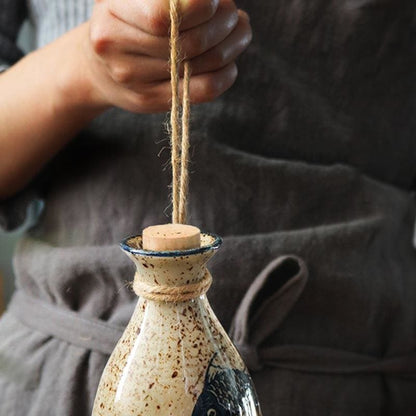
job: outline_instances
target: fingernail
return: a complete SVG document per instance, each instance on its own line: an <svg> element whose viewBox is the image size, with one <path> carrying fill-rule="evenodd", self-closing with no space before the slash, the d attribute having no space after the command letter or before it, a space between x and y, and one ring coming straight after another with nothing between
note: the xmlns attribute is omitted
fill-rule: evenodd
<svg viewBox="0 0 416 416"><path fill-rule="evenodd" d="M179 0L179 2L181 9L185 9L187 8L189 4L189 0Z"/></svg>

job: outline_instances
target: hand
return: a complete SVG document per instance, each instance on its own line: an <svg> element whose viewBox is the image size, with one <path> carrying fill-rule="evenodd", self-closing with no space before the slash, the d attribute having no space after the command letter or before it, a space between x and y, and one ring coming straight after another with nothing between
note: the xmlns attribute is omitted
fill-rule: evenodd
<svg viewBox="0 0 416 416"><path fill-rule="evenodd" d="M90 82L93 87L95 97L104 105L114 105L136 113L151 113L169 110L171 95L170 76L168 64L169 54L169 0L96 0L89 26L89 34L86 50ZM180 46L182 56L190 61L192 72L190 87L191 102L199 103L213 100L231 87L237 76L236 58L245 50L251 40L251 29L248 16L245 12L238 10L233 0L181 0Z"/></svg>
<svg viewBox="0 0 416 416"><path fill-rule="evenodd" d="M0 199L9 197L22 188L39 172L41 168L87 124L108 107L117 106L137 113L150 113L169 110L171 97L170 76L168 68L169 44L169 0L96 0L91 19L42 48L29 54L0 76L0 126ZM232 0L182 0L181 48L183 56L191 62L193 73L190 86L191 102L198 103L212 100L228 89L233 83L237 75L235 61L251 41L251 30L247 14L238 10Z"/></svg>

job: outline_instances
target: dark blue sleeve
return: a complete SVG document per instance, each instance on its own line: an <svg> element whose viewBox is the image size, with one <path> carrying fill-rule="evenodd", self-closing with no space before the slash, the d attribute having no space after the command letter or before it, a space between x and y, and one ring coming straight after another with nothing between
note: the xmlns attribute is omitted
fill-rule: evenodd
<svg viewBox="0 0 416 416"><path fill-rule="evenodd" d="M21 26L27 15L26 0L0 0L0 72L17 62L23 55L23 53L16 43ZM14 230L24 223L27 215L34 211L39 210L40 205L35 188L30 185L13 197L5 201L0 201L0 230Z"/></svg>
<svg viewBox="0 0 416 416"><path fill-rule="evenodd" d="M19 60L23 56L23 52L19 48L16 43L18 34L22 24L27 16L27 11L26 0L0 0L0 65L4 66L8 66L13 64Z"/></svg>

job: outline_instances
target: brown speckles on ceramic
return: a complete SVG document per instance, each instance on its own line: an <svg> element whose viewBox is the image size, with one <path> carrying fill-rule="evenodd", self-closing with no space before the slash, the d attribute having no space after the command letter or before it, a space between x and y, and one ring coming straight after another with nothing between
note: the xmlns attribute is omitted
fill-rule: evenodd
<svg viewBox="0 0 416 416"><path fill-rule="evenodd" d="M151 416L155 415L170 416L192 416L198 398L203 391L208 366L215 354L222 367L246 371L245 366L235 348L214 314L205 295L185 302L157 302L140 298L128 326L109 360L102 376L94 405L93 416ZM206 263L213 254L215 250L208 250L196 254L160 257L129 253L137 267L136 279L143 279L147 284L180 286L200 281L204 276ZM202 242L208 243L213 241L203 235ZM133 243L140 245L136 240L132 239Z"/></svg>

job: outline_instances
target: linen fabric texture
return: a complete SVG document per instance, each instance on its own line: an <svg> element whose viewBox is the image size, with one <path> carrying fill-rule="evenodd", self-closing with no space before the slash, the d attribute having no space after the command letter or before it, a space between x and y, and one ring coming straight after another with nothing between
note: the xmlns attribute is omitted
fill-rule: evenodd
<svg viewBox="0 0 416 416"><path fill-rule="evenodd" d="M295 0L239 1L238 5L249 12L254 32L253 44L239 60L240 76L231 90L213 103L193 107L192 122L192 156L188 222L224 237L224 244L208 266L215 280L208 296L217 316L236 342L251 371L265 416L408 416L416 414L416 252L412 242L415 218L416 152L415 50L414 43L416 5L413 1L349 0L344 2ZM0 205L0 225L9 231L22 223L29 208L40 214L37 222L21 240L14 258L18 292L0 323L0 414L11 416L89 416L99 379L111 349L131 315L137 299L127 285L133 278L133 265L118 247L119 241L149 225L168 222L170 176L164 166L170 155L160 149L168 145L163 125L167 115L136 115L113 108L86 127L24 190ZM11 66L23 55L14 43L23 18L29 17L34 25L36 45L40 47L89 18L93 2L84 0L31 0L27 6L21 0L0 0L0 63Z"/></svg>

